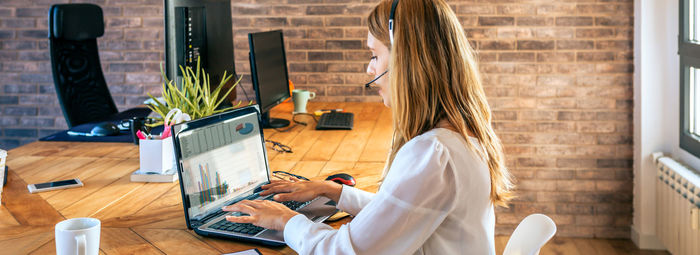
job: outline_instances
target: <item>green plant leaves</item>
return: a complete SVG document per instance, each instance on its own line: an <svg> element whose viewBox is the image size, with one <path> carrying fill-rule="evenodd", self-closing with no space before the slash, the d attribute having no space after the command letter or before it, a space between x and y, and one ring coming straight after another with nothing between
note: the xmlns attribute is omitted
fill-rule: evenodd
<svg viewBox="0 0 700 255"><path fill-rule="evenodd" d="M200 57L197 62L196 70L191 70L193 68L180 66L180 70L183 75L181 80L179 86L174 85L173 81L168 79L165 74L161 65L161 74L163 78L162 89L162 95L166 104L162 103L149 93L148 96L155 102L147 105L148 108L160 115L160 117L155 118L156 122L149 125L154 126L163 124L163 117L172 109L177 108L190 116L192 120L227 111L240 106L240 100L235 106L217 110L217 108L237 85L241 81L241 77L221 96L222 89L225 85L233 76L225 72L215 89L211 92L210 77L200 66ZM251 100L248 105L252 104Z"/></svg>

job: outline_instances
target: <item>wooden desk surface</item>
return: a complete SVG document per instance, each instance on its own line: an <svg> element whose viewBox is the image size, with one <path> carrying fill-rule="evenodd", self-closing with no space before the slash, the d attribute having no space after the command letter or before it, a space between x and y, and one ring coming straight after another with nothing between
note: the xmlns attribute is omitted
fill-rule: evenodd
<svg viewBox="0 0 700 255"><path fill-rule="evenodd" d="M144 183L130 182L130 174L139 167L138 146L124 143L39 142L35 142L12 150L8 152L7 164L10 168L7 185L2 193L2 204L0 211L0 254L55 254L54 224L68 218L83 217L94 217L102 221L100 250L102 254L180 254L219 254L257 248L265 254L295 254L289 247L272 248L240 242L201 237L186 229L180 191L178 183ZM297 116L297 120L309 123L306 127L298 126L287 132L280 132L270 129L264 130L266 138L291 146L294 153L282 154L268 148L268 156L271 169L288 171L315 179L322 179L335 172L346 172L356 177L359 188L374 192L378 187L376 183L380 176L390 144L391 130L391 112L380 103L310 103L308 109L342 108L355 114L354 130L350 131L316 131L314 121L308 116ZM79 177L85 187L32 194L27 193L27 184L67 179ZM292 104L286 103L275 108L271 115L291 120ZM346 220L333 224L338 228Z"/></svg>

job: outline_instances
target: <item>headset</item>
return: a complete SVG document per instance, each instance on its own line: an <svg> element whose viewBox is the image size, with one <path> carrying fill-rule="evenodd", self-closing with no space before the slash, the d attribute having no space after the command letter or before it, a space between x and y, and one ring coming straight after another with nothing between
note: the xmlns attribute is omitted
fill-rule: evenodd
<svg viewBox="0 0 700 255"><path fill-rule="evenodd" d="M388 26L389 26L390 47L393 45L394 39L393 30L394 32L394 21L395 11L399 0L393 0L390 13ZM371 88L371 85L387 73L388 73L388 69L380 75L369 82L365 84L365 88Z"/></svg>

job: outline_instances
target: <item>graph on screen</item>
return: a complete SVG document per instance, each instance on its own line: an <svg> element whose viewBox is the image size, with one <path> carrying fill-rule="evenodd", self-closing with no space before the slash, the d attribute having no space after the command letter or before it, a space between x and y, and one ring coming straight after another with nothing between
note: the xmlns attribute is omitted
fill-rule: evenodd
<svg viewBox="0 0 700 255"><path fill-rule="evenodd" d="M224 202L251 190L261 183L267 181L267 171L259 134L243 139L236 143L230 144L196 156L183 161L184 173L187 177L183 179L186 194L189 196L191 213L198 214L219 207Z"/></svg>
<svg viewBox="0 0 700 255"><path fill-rule="evenodd" d="M188 212L191 218L203 217L209 212L216 210L220 211L223 204L251 195L256 188L268 181L268 170L264 152L264 145L258 124L257 114L252 114L185 131L178 134L180 151L182 156L182 182L185 194L189 202Z"/></svg>
<svg viewBox="0 0 700 255"><path fill-rule="evenodd" d="M213 170L214 175L214 179L209 169L209 164L201 165L200 163L199 168L201 179L198 183L199 195L199 200L200 204L204 204L206 202L212 202L218 198L223 196L228 193L228 183L222 181L218 172Z"/></svg>

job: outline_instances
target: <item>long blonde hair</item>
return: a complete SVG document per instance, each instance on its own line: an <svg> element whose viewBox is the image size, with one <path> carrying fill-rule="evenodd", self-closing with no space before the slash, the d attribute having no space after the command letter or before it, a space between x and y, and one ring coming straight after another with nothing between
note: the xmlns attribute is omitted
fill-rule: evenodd
<svg viewBox="0 0 700 255"><path fill-rule="evenodd" d="M473 50L468 43L463 28L455 14L444 0L400 0L396 8L394 22L394 44L390 44L389 37L388 23L392 0L384 0L375 7L368 17L367 23L371 34L383 43L390 46L389 79L391 90L391 106L394 132L391 150L383 176L385 177L399 149L411 139L436 127L441 119L446 119L468 141L470 131L478 140L482 148L477 150L471 143L467 142L469 148L477 153L487 164L490 172L491 186L490 200L496 205L505 206L512 197L512 178L506 167L501 143L491 125L491 112L481 82Z"/></svg>

